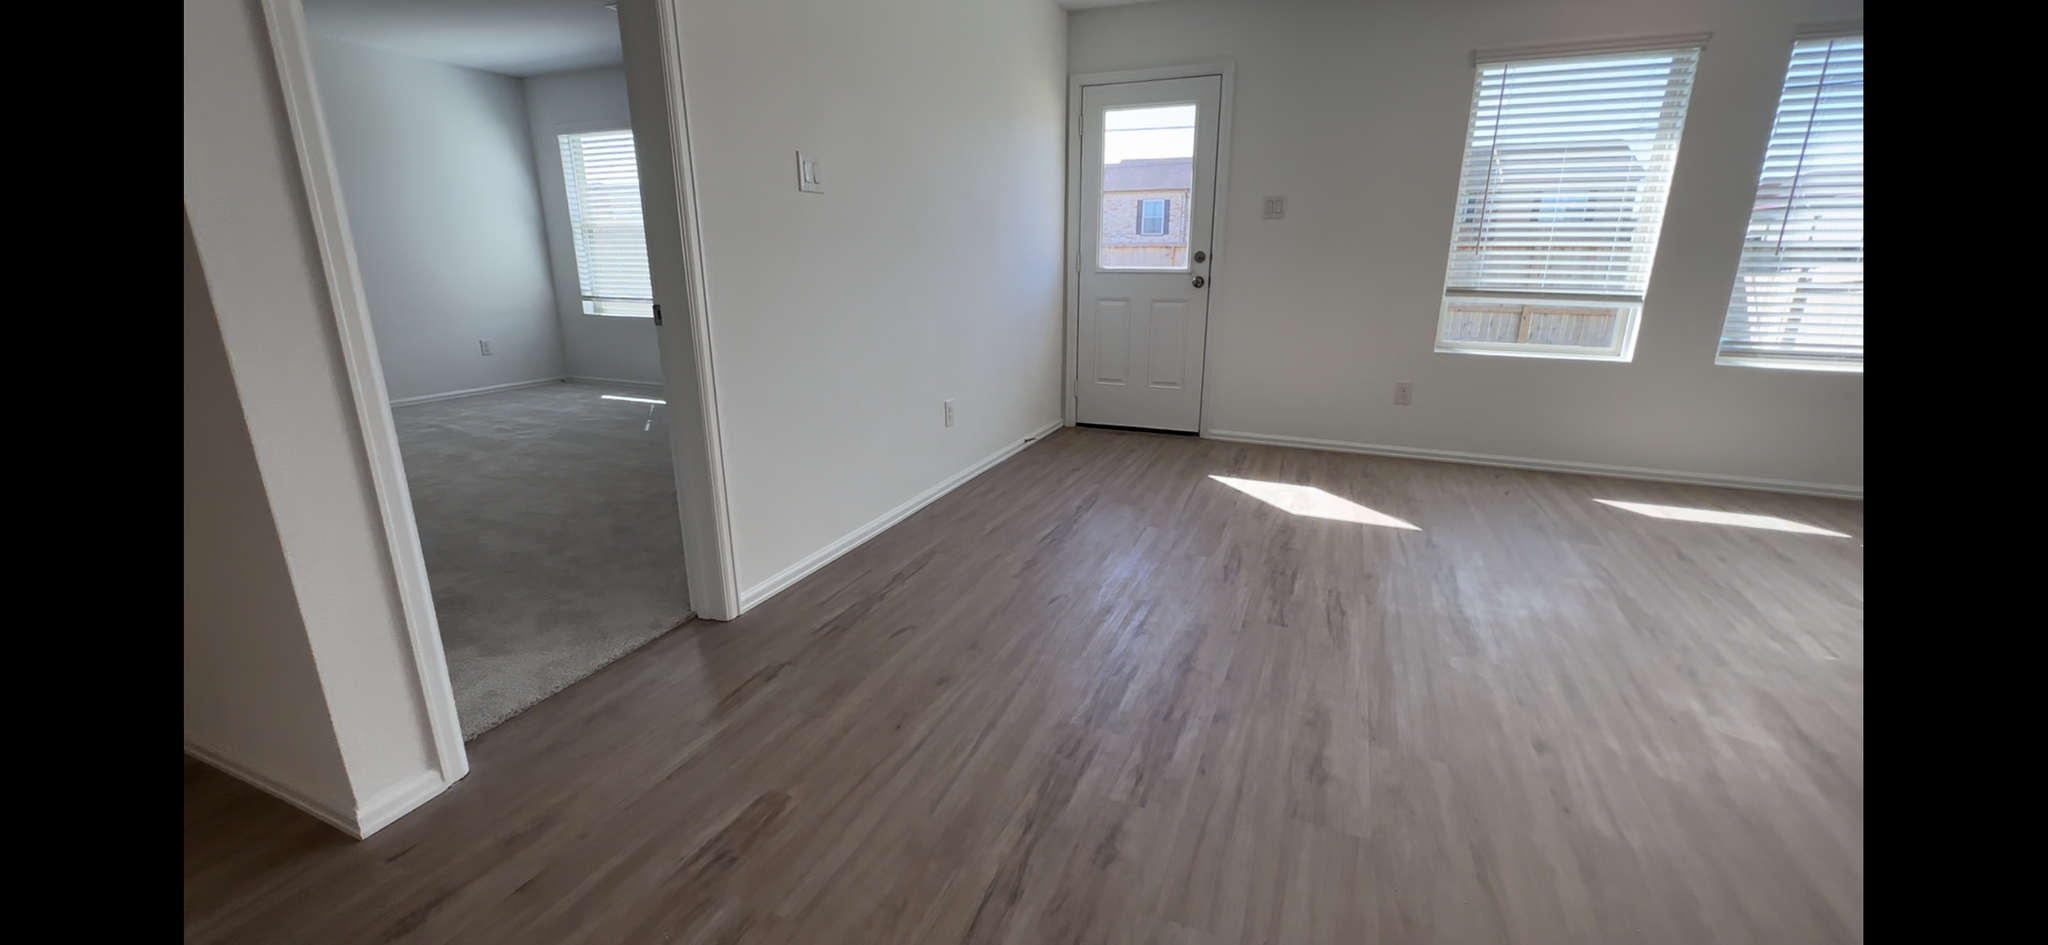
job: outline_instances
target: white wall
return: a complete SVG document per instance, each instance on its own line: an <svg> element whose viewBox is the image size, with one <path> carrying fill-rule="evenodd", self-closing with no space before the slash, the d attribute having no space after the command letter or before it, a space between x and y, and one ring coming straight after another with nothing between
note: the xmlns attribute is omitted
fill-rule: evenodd
<svg viewBox="0 0 2048 945"><path fill-rule="evenodd" d="M213 757L226 758L312 803L343 811L353 807L352 791L253 450L189 225L184 242L184 723L186 743Z"/></svg>
<svg viewBox="0 0 2048 945"><path fill-rule="evenodd" d="M1049 0L876 0L858 5L821 0L683 0L680 16L684 77L703 237L712 354L739 587L751 589L1059 418L1060 315L1065 57L1064 14ZM825 166L823 195L798 192L794 154L815 151ZM957 426L941 423L944 399L957 399Z"/></svg>
<svg viewBox="0 0 2048 945"><path fill-rule="evenodd" d="M391 396L398 399L555 377L565 373L540 197L521 80L319 37L314 44L319 84ZM493 356L480 355L481 339L493 341Z"/></svg>
<svg viewBox="0 0 2048 945"><path fill-rule="evenodd" d="M258 0L186 0L184 31L183 188L186 209L245 426L355 804L335 817L376 821L423 801L445 785L444 772L467 770L459 754L443 769L431 735L349 380L279 82Z"/></svg>
<svg viewBox="0 0 2048 945"><path fill-rule="evenodd" d="M583 313L557 135L568 133L631 128L624 68L611 67L526 78L524 82L533 151L545 216L566 373L573 376L615 379L661 384L662 374L654 327L650 319L592 316Z"/></svg>
<svg viewBox="0 0 2048 945"><path fill-rule="evenodd" d="M1862 489L1863 377L1714 366L1712 362L1795 24L1860 18L1861 0L1399 0L1378 3L1181 1L1081 11L1069 17L1069 66L1080 73L1230 59L1238 64L1225 244L1216 248L1209 356L1207 429ZM1699 30L1714 33L1701 62L1634 361L1616 364L1435 354L1432 349L1472 82L1472 49ZM1261 197L1289 196L1287 220L1261 220ZM1393 406L1395 381L1415 383L1415 405Z"/></svg>

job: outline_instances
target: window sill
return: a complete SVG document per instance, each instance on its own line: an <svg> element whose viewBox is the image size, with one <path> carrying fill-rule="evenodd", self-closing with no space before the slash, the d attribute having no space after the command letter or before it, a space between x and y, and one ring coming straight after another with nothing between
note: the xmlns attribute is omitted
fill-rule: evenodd
<svg viewBox="0 0 2048 945"><path fill-rule="evenodd" d="M1434 350L1440 354L1477 355L1491 357L1619 363L1629 363L1633 355L1610 352L1581 352L1565 350L1554 351L1456 346L1439 343Z"/></svg>
<svg viewBox="0 0 2048 945"><path fill-rule="evenodd" d="M1714 363L1719 366L1836 374L1864 374L1863 364L1859 362L1853 364L1789 360L1724 358L1717 356Z"/></svg>

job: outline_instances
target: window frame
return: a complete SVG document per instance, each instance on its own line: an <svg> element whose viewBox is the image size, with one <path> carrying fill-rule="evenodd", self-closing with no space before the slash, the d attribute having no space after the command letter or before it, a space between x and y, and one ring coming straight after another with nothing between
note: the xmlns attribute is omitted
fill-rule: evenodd
<svg viewBox="0 0 2048 945"><path fill-rule="evenodd" d="M1170 198L1140 198L1137 223L1137 236L1169 236L1171 231L1170 223L1171 203ZM1147 230L1146 225L1151 216L1147 211L1150 204L1159 204L1159 213L1157 217L1159 229L1155 232Z"/></svg>
<svg viewBox="0 0 2048 945"><path fill-rule="evenodd" d="M581 205L590 195L586 192L580 193L567 151L569 139L577 139L580 148L582 139L598 136L634 135L630 127L604 126L559 126L555 136L560 165L559 170L564 190L564 220L569 230L570 268L574 269L580 314L591 317L612 318L654 318L654 300L652 296L651 259L647 260L649 295L645 297L597 294L589 283L585 272L595 267L586 245ZM641 232L643 258L645 258L645 232L643 215ZM637 172L633 183L638 197ZM608 305L621 310L605 311ZM637 164L637 140L634 144Z"/></svg>
<svg viewBox="0 0 2048 945"><path fill-rule="evenodd" d="M1433 340L1436 353L1627 363L1632 361L1657 251L1704 43L1703 35L1623 47L1563 48L1476 55L1449 249ZM1630 241L1649 245L1641 255L1641 293L1578 293L1541 289L1541 275L1523 286L1493 287L1470 275L1476 270L1483 278L1488 237L1484 226L1489 196L1501 178L1500 155L1517 142L1499 133L1500 109L1516 68L1611 60L1618 63L1667 55L1673 58L1663 80L1666 100L1676 93L1678 101L1667 104L1650 134L1651 147L1668 153L1661 166L1645 161L1642 176L1595 180L1586 190L1537 194L1523 224L1566 226L1588 222L1604 210L1602 194L1617 190L1635 191L1625 206ZM1583 315L1611 312L1615 322L1609 345L1594 346L1505 341L1446 340L1449 332L1473 313L1490 308L1500 312L1521 306L1519 332L1525 339L1535 323L1536 307L1553 309L1550 314ZM1490 147L1484 189L1474 190L1471 164L1477 147ZM1609 242L1610 267L1632 261L1623 243ZM1629 149L1636 132L1615 130L1613 147ZM1489 71L1500 76L1500 92L1488 92ZM1481 124L1488 114L1495 123L1481 145ZM1514 252L1512 243L1494 252Z"/></svg>
<svg viewBox="0 0 2048 945"><path fill-rule="evenodd" d="M1865 172L1865 153L1860 142L1865 132L1861 94L1864 32L1859 25L1842 24L1833 29L1800 34L1791 45L1774 112L1773 123L1761 158L1752 211L1747 221L1713 362L1715 366L1860 375L1864 370L1862 293L1864 236L1862 228L1864 194L1860 180ZM1786 352L1780 354L1728 353L1739 317L1753 317L1758 303L1744 289L1759 279L1807 276L1808 282L1827 265L1844 265L1836 261L1807 266L1780 266L1769 271L1757 271L1758 258L1752 255L1752 233L1775 226L1782 242L1794 213L1800 212L1799 188L1806 178L1802 174L1813 141L1835 43L1853 40L1858 60L1854 82L1858 86L1855 130L1859 143L1855 172L1859 180L1855 199L1856 249L1857 352L1853 360L1845 357L1822 358ZM1776 197L1769 190L1773 182L1772 150L1785 146L1781 134L1794 91L1803 46L1825 45L1820 74L1814 77L1808 115L1784 136L1800 135L1790 186L1782 197ZM1813 304L1810 297L1799 296L1801 308ZM1807 220L1821 220L1821 207ZM1738 304L1751 311L1737 312Z"/></svg>

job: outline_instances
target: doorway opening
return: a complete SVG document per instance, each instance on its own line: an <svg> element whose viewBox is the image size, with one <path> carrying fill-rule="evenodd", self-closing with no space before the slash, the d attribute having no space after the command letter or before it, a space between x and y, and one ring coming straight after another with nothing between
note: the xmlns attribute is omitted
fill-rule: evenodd
<svg viewBox="0 0 2048 945"><path fill-rule="evenodd" d="M303 0L316 82L392 413L462 734L467 741L682 623L691 616L665 384L638 184L639 174L617 13L600 3L449 8L371 0Z"/></svg>

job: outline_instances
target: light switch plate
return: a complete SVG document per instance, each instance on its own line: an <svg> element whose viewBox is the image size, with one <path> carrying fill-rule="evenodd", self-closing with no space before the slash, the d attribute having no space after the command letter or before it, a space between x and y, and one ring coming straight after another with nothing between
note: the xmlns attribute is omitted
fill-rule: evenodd
<svg viewBox="0 0 2048 945"><path fill-rule="evenodd" d="M816 155L799 151L797 157L799 176L799 190L804 192L823 193L821 170L821 164Z"/></svg>
<svg viewBox="0 0 2048 945"><path fill-rule="evenodd" d="M1264 197L1263 219L1272 220L1285 219L1285 197Z"/></svg>

